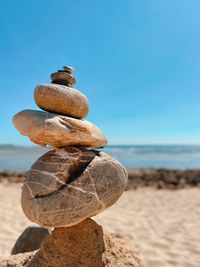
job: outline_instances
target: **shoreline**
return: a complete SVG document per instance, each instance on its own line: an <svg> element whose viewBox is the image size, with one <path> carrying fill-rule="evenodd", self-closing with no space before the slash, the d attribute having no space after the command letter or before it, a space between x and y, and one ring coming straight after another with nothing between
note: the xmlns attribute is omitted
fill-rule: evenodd
<svg viewBox="0 0 200 267"><path fill-rule="evenodd" d="M167 188L170 189L176 189L188 187L200 187L200 169L188 169L184 170L174 169L158 168L160 169L152 168L146 168L134 169L132 168L127 170L128 174L128 185L127 190L136 189L140 187L153 187L159 189ZM3 182L19 183L23 181L25 177L26 173L24 172L2 171L0 174L0 183Z"/></svg>

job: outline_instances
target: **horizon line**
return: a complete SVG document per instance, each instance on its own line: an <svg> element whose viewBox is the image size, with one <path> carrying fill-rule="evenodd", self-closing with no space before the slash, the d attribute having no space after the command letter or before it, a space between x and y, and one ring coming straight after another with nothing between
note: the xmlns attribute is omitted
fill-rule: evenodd
<svg viewBox="0 0 200 267"><path fill-rule="evenodd" d="M114 144L110 143L112 144L108 144L104 146L101 147L103 148L111 146L200 146L200 143L138 143L132 144L134 143L126 144ZM36 144L31 145L15 144L4 143L0 143L0 147L13 147L30 148L50 148L53 146L40 146Z"/></svg>

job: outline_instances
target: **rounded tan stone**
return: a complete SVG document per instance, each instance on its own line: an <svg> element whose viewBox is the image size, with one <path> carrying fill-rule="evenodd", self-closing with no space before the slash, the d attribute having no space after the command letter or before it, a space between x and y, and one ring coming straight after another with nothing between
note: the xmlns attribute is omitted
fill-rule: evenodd
<svg viewBox="0 0 200 267"><path fill-rule="evenodd" d="M101 212L116 202L126 188L127 184L127 172L121 164L105 153L96 151L72 147L55 149L48 152L38 159L33 165L27 175L22 190L22 196L21 200L22 208L26 216L32 221L44 227L61 227L74 225Z"/></svg>
<svg viewBox="0 0 200 267"><path fill-rule="evenodd" d="M44 84L42 85L38 85L35 89L34 96L36 104L42 109L51 112L64 115L69 116L76 118L83 118L88 115L89 108L89 104L87 99L82 93L75 89L66 86L54 84Z"/></svg>
<svg viewBox="0 0 200 267"><path fill-rule="evenodd" d="M48 145L57 147L72 146L94 147L98 147L106 145L107 141L102 133L96 126L89 122L85 120L81 120L59 115L41 111L31 110L25 110L16 114L13 119L13 123L16 128L21 134L29 137L31 141L42 146Z"/></svg>

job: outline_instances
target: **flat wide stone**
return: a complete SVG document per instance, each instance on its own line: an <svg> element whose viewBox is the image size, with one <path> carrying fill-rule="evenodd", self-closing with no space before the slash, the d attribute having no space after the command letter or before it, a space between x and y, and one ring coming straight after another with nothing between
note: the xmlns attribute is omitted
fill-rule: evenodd
<svg viewBox="0 0 200 267"><path fill-rule="evenodd" d="M44 227L61 227L74 225L101 212L116 202L126 188L127 184L127 172L121 164L105 153L91 150L68 147L69 148L56 149L49 151L41 157L35 162L26 176L22 190L22 196L21 200L22 208L26 216L32 221Z"/></svg>
<svg viewBox="0 0 200 267"><path fill-rule="evenodd" d="M108 143L102 132L93 124L85 120L80 120L68 117L50 113L41 111L31 110L24 110L14 115L13 122L17 130L23 135L28 136L31 141L37 144L44 146L46 145L58 147L71 146L96 147L104 146Z"/></svg>
<svg viewBox="0 0 200 267"><path fill-rule="evenodd" d="M36 104L42 109L50 112L68 116L76 118L83 118L88 114L89 108L89 104L87 98L82 93L75 89L66 86L54 84L46 84L42 85L38 85L35 89L34 96Z"/></svg>

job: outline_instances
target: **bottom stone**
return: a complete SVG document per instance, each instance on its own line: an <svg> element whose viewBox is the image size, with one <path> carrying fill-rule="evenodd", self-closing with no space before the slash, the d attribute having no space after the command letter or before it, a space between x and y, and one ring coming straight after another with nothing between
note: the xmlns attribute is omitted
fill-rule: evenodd
<svg viewBox="0 0 200 267"><path fill-rule="evenodd" d="M8 259L2 260L0 262L0 267L21 267L23 266L30 267L73 267L143 267L140 257L137 251L133 250L125 241L118 237L110 235L104 234L102 227L91 219L87 219L84 221L71 227L63 228L56 228L49 237L42 242L41 248L37 251L12 256Z"/></svg>

